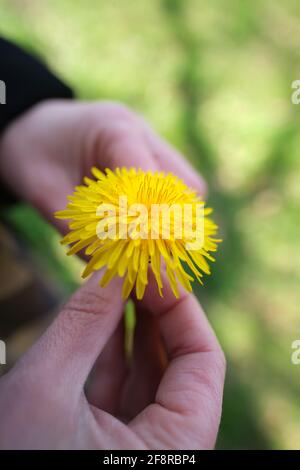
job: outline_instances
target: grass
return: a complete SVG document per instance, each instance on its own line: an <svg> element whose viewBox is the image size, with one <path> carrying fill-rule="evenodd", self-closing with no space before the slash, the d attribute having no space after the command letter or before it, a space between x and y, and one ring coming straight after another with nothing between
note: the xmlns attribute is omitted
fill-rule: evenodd
<svg viewBox="0 0 300 470"><path fill-rule="evenodd" d="M217 332L228 359L228 371L224 402L224 412L218 444L218 448L299 448L299 386L300 368L291 364L291 342L300 337L299 294L300 266L299 244L300 226L299 143L300 108L291 104L291 82L297 78L300 52L298 45L300 10L297 0L288 0L280 4L271 0L253 2L177 0L129 0L125 2L53 0L0 0L0 32L43 56L52 68L74 87L79 97L85 99L112 99L122 101L145 115L158 131L178 147L206 178L210 188L209 198L221 227L224 240L211 278L196 292ZM57 251L56 235L34 214L34 224L42 230L43 236L54 241L46 258L50 267L70 290L74 287ZM26 218L22 210L17 219L18 227L26 234ZM36 246L36 251L45 257L34 239L27 242Z"/></svg>

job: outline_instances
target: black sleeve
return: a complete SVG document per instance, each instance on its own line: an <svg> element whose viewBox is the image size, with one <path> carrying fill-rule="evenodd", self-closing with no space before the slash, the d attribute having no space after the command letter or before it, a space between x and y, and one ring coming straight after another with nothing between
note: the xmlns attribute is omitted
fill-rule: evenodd
<svg viewBox="0 0 300 470"><path fill-rule="evenodd" d="M5 83L0 86L6 88L6 104L0 104L0 131L12 121L16 117L28 109L35 104L43 100L53 98L72 98L72 91L56 77L36 58L28 54L13 44L5 40L0 38L0 80Z"/></svg>
<svg viewBox="0 0 300 470"><path fill-rule="evenodd" d="M52 74L42 62L13 44L4 39L0 38L0 133L14 119L37 103L46 99L57 98L72 98L73 94L70 88ZM0 202L13 200L5 190L2 183L0 181Z"/></svg>

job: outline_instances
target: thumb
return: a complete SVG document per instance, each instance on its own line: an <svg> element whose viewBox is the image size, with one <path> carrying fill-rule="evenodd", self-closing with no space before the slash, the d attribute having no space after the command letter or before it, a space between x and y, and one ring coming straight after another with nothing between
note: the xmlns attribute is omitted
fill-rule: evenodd
<svg viewBox="0 0 300 470"><path fill-rule="evenodd" d="M95 361L119 323L123 310L123 302L121 298L121 286L122 282L120 278L112 280L109 286L104 289L98 285L99 275L95 275L74 294L53 323L27 355L32 370L38 371L39 379L46 383L50 381L58 387L62 384L65 390L66 385L70 386L73 392L81 392L84 384Z"/></svg>

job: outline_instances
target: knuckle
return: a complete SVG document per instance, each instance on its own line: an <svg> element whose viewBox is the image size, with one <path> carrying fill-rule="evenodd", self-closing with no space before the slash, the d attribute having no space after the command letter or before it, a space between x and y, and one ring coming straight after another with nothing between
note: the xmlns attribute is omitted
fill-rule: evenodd
<svg viewBox="0 0 300 470"><path fill-rule="evenodd" d="M121 165L124 155L125 149L132 146L134 142L140 139L141 133L139 119L136 114L124 105L116 102L105 102L96 104L94 108L90 108L90 118L88 128L88 137L83 151L89 156L88 160L92 162L99 159L103 167L116 167Z"/></svg>
<svg viewBox="0 0 300 470"><path fill-rule="evenodd" d="M134 111L133 111L123 103L115 101L105 101L100 103L96 103L91 109L93 118L97 118L97 120L101 117L106 119L113 120L113 122L119 121L128 122L132 124L137 122L137 117Z"/></svg>
<svg viewBox="0 0 300 470"><path fill-rule="evenodd" d="M129 121L128 121L118 120L120 121L115 121L112 127L107 131L106 135L108 139L108 144L113 145L113 144L117 145L121 143L122 144L126 143L132 136L136 131L136 130Z"/></svg>
<svg viewBox="0 0 300 470"><path fill-rule="evenodd" d="M81 315L91 315L96 316L100 315L103 316L107 315L110 310L110 300L104 290L99 288L98 290L92 289L87 286L84 288L78 291L70 300L65 308L65 313L71 317Z"/></svg>
<svg viewBox="0 0 300 470"><path fill-rule="evenodd" d="M112 121L107 123L103 126L97 126L94 132L95 143L91 146L96 149L96 153L105 161L105 158L109 158L110 166L116 164L118 167L119 161L119 156L125 152L120 150L128 146L131 142L135 141L138 131L134 124L128 120L118 119L113 119ZM115 158L117 162L113 162Z"/></svg>
<svg viewBox="0 0 300 470"><path fill-rule="evenodd" d="M114 118L129 122L134 122L136 121L136 117L134 112L128 107L122 103L120 102L111 102L110 105L110 112Z"/></svg>

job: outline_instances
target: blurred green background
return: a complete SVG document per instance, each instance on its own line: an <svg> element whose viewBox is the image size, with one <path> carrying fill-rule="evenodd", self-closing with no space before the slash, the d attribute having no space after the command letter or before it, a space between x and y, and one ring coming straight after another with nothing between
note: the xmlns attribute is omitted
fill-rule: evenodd
<svg viewBox="0 0 300 470"><path fill-rule="evenodd" d="M224 411L217 448L250 449L300 449L300 367L291 363L291 342L300 338L300 249L300 175L300 107L291 103L291 82L300 77L300 4L298 0L257 0L253 1L221 0L202 1L188 0L0 0L0 34L12 39L45 58L50 66L73 87L81 99L111 99L122 101L142 113L162 135L176 145L205 177L209 184L209 203L213 205L224 238L211 278L196 292L216 330L228 360L228 369L224 401ZM58 235L27 207L13 210L11 217L36 256L67 294L74 289L79 279L77 263L68 264L58 244Z"/></svg>

